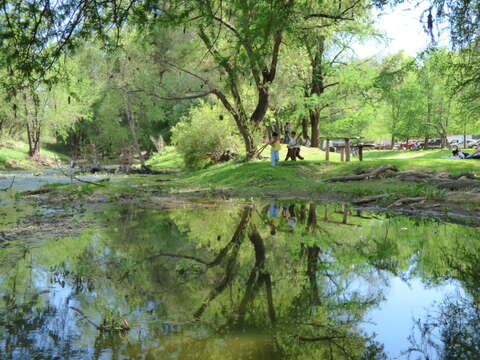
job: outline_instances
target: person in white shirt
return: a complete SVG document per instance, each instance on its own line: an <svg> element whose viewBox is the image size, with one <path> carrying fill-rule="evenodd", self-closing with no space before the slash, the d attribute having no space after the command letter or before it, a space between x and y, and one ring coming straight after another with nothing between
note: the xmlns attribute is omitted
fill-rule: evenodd
<svg viewBox="0 0 480 360"><path fill-rule="evenodd" d="M299 143L297 138L296 137L296 132L292 131L290 135L290 139L287 146L288 150L285 160L286 162L289 158L295 162L297 157L302 160L304 160L304 159L300 154L300 143Z"/></svg>

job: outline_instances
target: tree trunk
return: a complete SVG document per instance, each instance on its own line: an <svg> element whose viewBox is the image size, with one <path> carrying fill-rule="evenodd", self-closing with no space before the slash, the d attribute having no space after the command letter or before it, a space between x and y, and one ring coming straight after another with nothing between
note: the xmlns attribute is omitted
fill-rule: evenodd
<svg viewBox="0 0 480 360"><path fill-rule="evenodd" d="M26 123L28 143L29 147L29 151L28 153L30 157L37 155L40 151L40 137L41 133L40 122L38 115L38 109L39 105L34 99L34 111L33 116L29 116L31 115L28 110L27 97L28 96L24 95L24 107Z"/></svg>
<svg viewBox="0 0 480 360"><path fill-rule="evenodd" d="M442 150L446 147L448 142L447 141L447 136L445 133L441 135L441 148Z"/></svg>
<svg viewBox="0 0 480 360"><path fill-rule="evenodd" d="M130 131L133 141L135 149L139 157L141 163L141 167L142 169L146 168L145 159L142 153L139 143L137 135L136 126L136 122L135 115L131 107L130 100L127 94L124 94L124 98L126 109L126 113Z"/></svg>
<svg viewBox="0 0 480 360"><path fill-rule="evenodd" d="M314 147L319 147L319 113L316 109L315 111L310 111L311 132L311 146Z"/></svg>
<svg viewBox="0 0 480 360"><path fill-rule="evenodd" d="M319 96L323 93L325 89L324 84L323 61L324 45L325 40L324 36L320 35L316 40L316 43L314 49L315 54L311 54L312 79L311 83L310 96L315 95ZM319 142L318 138L319 136L319 127L320 109L317 105L316 107L310 110L311 136L311 147L319 147Z"/></svg>
<svg viewBox="0 0 480 360"><path fill-rule="evenodd" d="M0 120L0 137L1 139L2 132L4 125L5 121L6 122L5 118L4 118Z"/></svg>
<svg viewBox="0 0 480 360"><path fill-rule="evenodd" d="M308 137L308 126L307 119L308 118L304 117L302 119L302 135L303 139L307 139Z"/></svg>
<svg viewBox="0 0 480 360"><path fill-rule="evenodd" d="M246 158L247 160L251 160L255 157L257 150L257 149L254 143L253 137L251 133L248 129L248 128L243 126L239 126L239 129L241 134L244 141L246 153Z"/></svg>

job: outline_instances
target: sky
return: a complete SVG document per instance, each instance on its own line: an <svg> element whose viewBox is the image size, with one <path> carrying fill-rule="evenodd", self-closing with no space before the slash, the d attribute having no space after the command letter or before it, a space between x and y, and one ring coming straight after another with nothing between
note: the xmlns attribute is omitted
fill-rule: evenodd
<svg viewBox="0 0 480 360"><path fill-rule="evenodd" d="M404 50L405 54L411 56L415 56L417 52L423 50L430 42L430 37L425 32L421 23L422 13L427 7L425 5L415 8L410 4L403 4L391 9L386 9L382 11L377 11L376 27L379 31L384 32L390 40L385 43L385 41L380 41L370 40L362 44L355 46L354 49L358 57L363 58L378 56L380 57ZM440 44L444 45L448 44L446 32L440 39Z"/></svg>

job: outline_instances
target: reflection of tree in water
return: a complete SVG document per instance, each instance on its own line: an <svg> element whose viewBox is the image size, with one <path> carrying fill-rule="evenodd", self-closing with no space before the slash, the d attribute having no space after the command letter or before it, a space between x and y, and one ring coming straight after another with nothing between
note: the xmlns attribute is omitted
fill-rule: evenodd
<svg viewBox="0 0 480 360"><path fill-rule="evenodd" d="M416 319L412 335L409 338L410 344L409 348L405 353L410 359L417 359L419 355L424 359L464 360L477 359L480 353L480 310L477 305L468 297L457 296L453 298L447 298L440 304L438 312L428 314L424 320Z"/></svg>
<svg viewBox="0 0 480 360"><path fill-rule="evenodd" d="M22 257L17 259L17 263L24 266L14 267L9 273L5 272L0 291L0 349L1 359L35 359L42 360L52 359L52 348L67 357L82 357L85 351L76 347L70 338L72 334L65 324L68 310L64 308L57 308L47 296L48 290L39 291L35 287L32 280L32 257L29 249L24 249ZM37 335L42 333L44 336Z"/></svg>
<svg viewBox="0 0 480 360"><path fill-rule="evenodd" d="M44 261L54 285L62 288L81 310L97 322L105 309L115 309L132 324L133 330L123 338L117 334L100 333L79 316L71 316L69 326L85 331L93 358L100 358L106 350L118 357L150 353L152 358L161 358L177 354L181 360L200 354L206 359L278 359L282 358L303 359L380 359L384 356L379 345L363 334L359 327L367 311L380 302L386 281L382 273L398 274L408 268L413 253L419 260L415 270L425 278L457 278L474 294L477 273L474 266L461 270L466 261L473 265L475 251L469 251L460 258L452 250L440 255L432 250L442 238L436 233L407 243L409 233L399 230L403 223L387 220L379 221L342 205L304 203L287 205L258 207L254 204L240 207L162 211L151 211L129 206L98 215L102 231L82 238L54 242L44 249L36 249L38 261ZM44 301L36 306L42 311L25 311L25 316L30 319L37 317L36 328L21 328L19 332L47 334L49 330L39 322L47 323L69 310L51 306ZM17 263L18 281L24 288L28 282L28 264ZM63 352L81 351L73 342L65 341ZM30 282L31 294L44 289ZM46 352L52 349L52 344L44 342L42 349ZM67 333L53 331L61 339ZM423 224L427 236L432 230ZM3 327L9 326L11 320L5 320ZM22 303L30 304L26 297Z"/></svg>
<svg viewBox="0 0 480 360"><path fill-rule="evenodd" d="M433 272L433 277L440 280L455 279L461 284L464 291L459 291L455 294L446 297L435 312L428 313L424 319L415 319L415 326L409 339L411 345L406 353L411 359L420 354L425 359L479 359L480 350L480 245L472 235L476 229L467 228L460 237L456 239L454 248L439 245L437 257L446 265L447 271Z"/></svg>
<svg viewBox="0 0 480 360"><path fill-rule="evenodd" d="M236 244L242 244L238 234L247 237L252 248L254 261L244 281L241 271L233 265L239 255L239 251L231 252L226 264L224 273L200 308L195 313L195 318L200 319L215 299L230 286L238 292L226 318L226 324L232 329L244 329L261 328L263 332L271 333L277 348L284 356L295 357L302 353L306 356L323 356L327 359L340 358L356 358L362 354L367 354L365 346L370 345L368 349L369 358L374 358L382 353L380 348L373 345L357 328L366 310L377 303L381 298L369 296L363 297L353 290L348 296L341 279L344 274L332 272L329 266L335 262L330 249L325 249L325 254L318 245L302 242L303 237L310 235L309 241L327 231L319 226L317 220L317 208L315 204L297 206L292 204L284 207L280 218L289 221L288 228L279 223L278 232L272 230L272 220L267 218L268 206L259 213L261 221L258 225L249 215L253 210L249 207L244 208L240 222L233 239L237 239ZM299 242L298 255L291 254L294 260L297 256L305 266L303 272L298 264L284 263L280 270L268 264L266 259L275 255L269 253L259 227L265 227L266 232L274 236L291 233L291 218L298 216L299 235L292 237L290 241ZM283 288L281 284L283 275L287 277L285 285L296 283L298 292L285 297L282 292L288 292L289 288ZM347 216L342 214L342 225L347 223ZM294 267L292 272L284 271ZM269 326L264 319L269 319Z"/></svg>

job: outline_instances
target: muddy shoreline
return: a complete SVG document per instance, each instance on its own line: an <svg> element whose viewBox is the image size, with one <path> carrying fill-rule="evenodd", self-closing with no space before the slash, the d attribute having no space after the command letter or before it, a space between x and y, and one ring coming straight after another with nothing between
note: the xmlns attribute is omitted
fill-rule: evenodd
<svg viewBox="0 0 480 360"><path fill-rule="evenodd" d="M169 210L179 208L210 208L225 205L229 203L248 203L254 201L272 202L276 201L285 203L294 202L319 202L349 205L353 211L363 211L377 213L388 213L400 216L431 218L437 218L443 221L475 227L480 227L480 212L468 210L462 207L464 204L446 200L442 201L428 200L419 204L391 207L393 200L373 202L363 205L355 205L345 194L321 193L311 195L301 194L283 194L273 193L255 197L249 196L252 194L239 194L234 192L218 191L190 191L192 192L172 193L152 192L147 194L143 193L136 196L129 194L119 194L114 201L108 195L100 193L80 196L74 199L68 194L42 194L25 197L22 201L35 203L45 210L45 215L37 214L35 219L38 225L26 225L10 232L10 236L17 237L31 236L33 232L46 233L55 234L56 237L69 236L92 224L86 215L103 211L111 207L131 205L144 209L157 210ZM55 210L55 214L48 213L53 209Z"/></svg>
<svg viewBox="0 0 480 360"><path fill-rule="evenodd" d="M49 171L47 176L42 175L38 176L31 172L20 173L23 177L16 181L10 191L1 194L2 206L13 207L10 211L14 212L23 207L35 207L34 213L23 216L19 214L15 223L0 223L0 242L22 239L58 238L77 235L85 228L93 225L94 221L86 215L101 211L115 206L130 205L148 209L165 210L186 207L215 207L222 203L235 202L250 202L254 200L269 202L275 201L284 202L310 202L314 201L346 204L354 210L382 213L389 213L401 216L438 218L444 221L476 227L480 225L479 193L459 192L451 192L441 199L416 198L415 202L402 203L400 194L386 194L373 201L362 202L365 198L355 197L348 193L328 192L299 192L275 190L248 189L244 191L233 190L185 189L174 190L166 188L123 184L128 186L129 190L116 192L114 196L110 193L103 191L94 191L90 193L74 192L67 188L57 187L43 193L29 195L28 190L44 189L45 184L59 182L65 184L76 184L69 178L53 171ZM0 173L6 183L11 178L4 173ZM94 179L103 179L102 175ZM19 173L9 175L19 176Z"/></svg>

